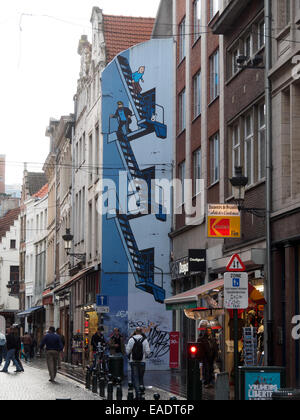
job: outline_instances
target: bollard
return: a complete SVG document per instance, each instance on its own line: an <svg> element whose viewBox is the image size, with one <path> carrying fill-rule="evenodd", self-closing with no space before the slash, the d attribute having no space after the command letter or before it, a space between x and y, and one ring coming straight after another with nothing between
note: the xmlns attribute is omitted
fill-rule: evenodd
<svg viewBox="0 0 300 420"><path fill-rule="evenodd" d="M88 365L87 367L86 376L86 389L90 390L91 386L91 369Z"/></svg>
<svg viewBox="0 0 300 420"><path fill-rule="evenodd" d="M97 390L98 386L98 378L97 373L95 369L93 369L92 378L92 391L93 393L97 393L98 389Z"/></svg>
<svg viewBox="0 0 300 420"><path fill-rule="evenodd" d="M157 401L160 400L160 394L154 394L153 398L155 398L153 399Z"/></svg>
<svg viewBox="0 0 300 420"><path fill-rule="evenodd" d="M122 383L122 379L121 378L117 378L117 382L116 395L116 400L121 401L123 400Z"/></svg>
<svg viewBox="0 0 300 420"><path fill-rule="evenodd" d="M100 371L99 384L99 393L100 397L105 398L105 385L106 381L105 379L104 372L102 371Z"/></svg>
<svg viewBox="0 0 300 420"><path fill-rule="evenodd" d="M139 398L137 399L141 400L145 400L145 387L142 385L140 385L139 390Z"/></svg>
<svg viewBox="0 0 300 420"><path fill-rule="evenodd" d="M113 386L112 375L109 374L108 377L107 394L107 400L112 401L113 399Z"/></svg>
<svg viewBox="0 0 300 420"><path fill-rule="evenodd" d="M128 393L127 400L134 400L134 388L132 383L130 383L132 382L128 383Z"/></svg>

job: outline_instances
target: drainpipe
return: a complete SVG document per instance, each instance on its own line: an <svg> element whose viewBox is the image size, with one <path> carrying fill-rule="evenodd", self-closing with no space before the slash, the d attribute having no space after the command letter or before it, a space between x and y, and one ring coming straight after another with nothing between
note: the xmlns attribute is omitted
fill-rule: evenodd
<svg viewBox="0 0 300 420"><path fill-rule="evenodd" d="M274 365L273 332L273 326L272 283L272 253L271 249L272 245L271 228L272 196L272 86L269 74L272 67L272 4L271 0L265 0L265 4L266 46L266 61L265 84L266 110L266 237L267 257L266 255L267 274L265 277L265 286L267 305L266 309L267 313L266 325L267 329L265 348L265 358L268 366Z"/></svg>

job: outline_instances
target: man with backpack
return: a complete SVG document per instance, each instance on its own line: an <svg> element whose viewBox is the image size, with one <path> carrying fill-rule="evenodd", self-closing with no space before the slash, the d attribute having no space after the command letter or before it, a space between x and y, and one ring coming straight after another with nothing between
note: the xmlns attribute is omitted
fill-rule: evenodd
<svg viewBox="0 0 300 420"><path fill-rule="evenodd" d="M150 347L147 339L143 332L143 328L136 328L134 333L129 340L126 349L126 353L130 359L132 382L135 389L136 395L136 399L138 399L139 392L140 386L144 386L144 377L146 365L146 357L148 357L150 353Z"/></svg>

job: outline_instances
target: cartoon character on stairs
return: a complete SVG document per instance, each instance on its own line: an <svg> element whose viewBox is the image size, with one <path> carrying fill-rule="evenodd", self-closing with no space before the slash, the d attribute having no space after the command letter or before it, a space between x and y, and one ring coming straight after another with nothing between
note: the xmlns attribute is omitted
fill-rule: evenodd
<svg viewBox="0 0 300 420"><path fill-rule="evenodd" d="M115 113L110 116L112 118L117 118L119 123L118 131L122 132L123 131L123 127L125 126L126 132L125 134L131 133L131 129L129 127L132 121L132 112L129 108L125 107L124 106L124 102L120 101L117 103L118 107Z"/></svg>

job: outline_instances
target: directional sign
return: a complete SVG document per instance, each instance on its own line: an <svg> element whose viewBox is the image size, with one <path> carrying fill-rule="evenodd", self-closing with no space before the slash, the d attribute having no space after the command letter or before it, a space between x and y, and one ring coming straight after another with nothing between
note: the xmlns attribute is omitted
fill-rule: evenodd
<svg viewBox="0 0 300 420"><path fill-rule="evenodd" d="M108 305L108 296L98 295L96 297L96 305L100 307L102 306L107 307Z"/></svg>
<svg viewBox="0 0 300 420"><path fill-rule="evenodd" d="M236 254L232 256L229 263L226 268L226 271L229 272L242 272L246 271L246 268L239 255L237 254Z"/></svg>
<svg viewBox="0 0 300 420"><path fill-rule="evenodd" d="M207 219L208 237L211 238L241 238L241 220L240 213L236 205L218 204L208 204L208 215Z"/></svg>
<svg viewBox="0 0 300 420"><path fill-rule="evenodd" d="M248 286L248 274L243 272L244 273L238 272L224 273L224 308L229 309L247 309L249 305L248 301L249 297Z"/></svg>

